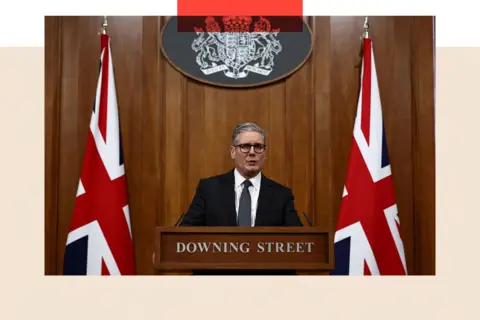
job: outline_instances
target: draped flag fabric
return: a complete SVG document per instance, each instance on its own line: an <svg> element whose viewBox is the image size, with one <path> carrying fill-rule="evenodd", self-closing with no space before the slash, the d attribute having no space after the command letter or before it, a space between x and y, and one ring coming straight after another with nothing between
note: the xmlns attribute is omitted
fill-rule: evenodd
<svg viewBox="0 0 480 320"><path fill-rule="evenodd" d="M90 122L84 159L64 256L64 275L135 275L134 257L126 182L122 151L119 117L109 35L101 34L101 45L100 69L94 107Z"/></svg>
<svg viewBox="0 0 480 320"><path fill-rule="evenodd" d="M381 103L371 39L367 38L364 41L364 52L361 76L361 89L358 102L346 179L338 222L334 240L335 244L335 267L331 274L336 275L407 275L403 243L400 233L400 223L397 209L383 121Z"/></svg>

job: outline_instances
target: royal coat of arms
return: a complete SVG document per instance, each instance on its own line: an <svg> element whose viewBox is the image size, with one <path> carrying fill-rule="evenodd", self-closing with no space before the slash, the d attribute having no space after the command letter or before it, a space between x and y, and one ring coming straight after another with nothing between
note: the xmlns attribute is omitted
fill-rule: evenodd
<svg viewBox="0 0 480 320"><path fill-rule="evenodd" d="M222 31L218 22L212 17L205 18L206 32L201 28L194 28L198 37L194 40L191 47L197 53L196 62L200 67L202 72L207 75L219 72L223 72L225 76L234 79L246 78L250 72L262 75L267 76L272 72L274 65L274 57L280 53L282 49L280 42L276 38L281 29L272 29L269 21L261 16L254 24L251 31L252 18L247 16L241 16L237 17L223 17L222 22L225 29Z"/></svg>

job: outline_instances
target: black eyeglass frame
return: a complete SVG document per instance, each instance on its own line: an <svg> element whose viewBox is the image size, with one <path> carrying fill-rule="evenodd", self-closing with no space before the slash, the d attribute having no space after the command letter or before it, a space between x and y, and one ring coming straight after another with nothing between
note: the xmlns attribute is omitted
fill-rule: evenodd
<svg viewBox="0 0 480 320"><path fill-rule="evenodd" d="M264 153L267 147L265 144L261 144L257 143L258 144L252 144L246 143L244 144L238 144L233 146L235 147L239 147L241 152L244 153L249 153L252 147L254 148L255 153L259 154ZM248 146L248 149L245 148Z"/></svg>

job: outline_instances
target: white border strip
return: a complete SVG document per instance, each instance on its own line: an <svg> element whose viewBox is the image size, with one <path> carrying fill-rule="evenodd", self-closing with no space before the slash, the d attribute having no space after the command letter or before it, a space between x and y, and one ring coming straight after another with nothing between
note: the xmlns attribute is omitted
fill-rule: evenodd
<svg viewBox="0 0 480 320"><path fill-rule="evenodd" d="M171 16L177 14L177 0L161 0L153 1L137 0L133 2L122 2L110 0L85 0L74 5L67 1L53 0L45 0L41 2L30 0L8 2L8 6L3 6L0 15L0 46L29 46L44 47L44 15L80 15L97 16L108 15L112 16L119 15L127 16L136 15L162 15ZM475 5L479 0L456 0L454 4L430 0L405 0L401 1L385 0L303 0L305 15L342 15L346 16L383 15L437 15L437 46L480 46L479 28L476 19Z"/></svg>

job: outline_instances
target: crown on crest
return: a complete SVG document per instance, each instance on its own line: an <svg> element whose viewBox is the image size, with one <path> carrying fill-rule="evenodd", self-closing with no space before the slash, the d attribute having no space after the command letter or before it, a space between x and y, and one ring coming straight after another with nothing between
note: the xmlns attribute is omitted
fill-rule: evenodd
<svg viewBox="0 0 480 320"><path fill-rule="evenodd" d="M252 18L248 16L227 16L222 19L224 27L224 32L249 32L250 30L250 26L252 22Z"/></svg>
<svg viewBox="0 0 480 320"><path fill-rule="evenodd" d="M251 31L252 18L249 16L226 16L222 18L224 32L243 32L247 33ZM254 24L253 32L279 32L280 28L272 29L269 20L263 17L259 17L261 18ZM205 18L205 23L207 32L215 33L222 32L219 24L213 16L209 16ZM202 28L194 27L195 32L203 32Z"/></svg>

